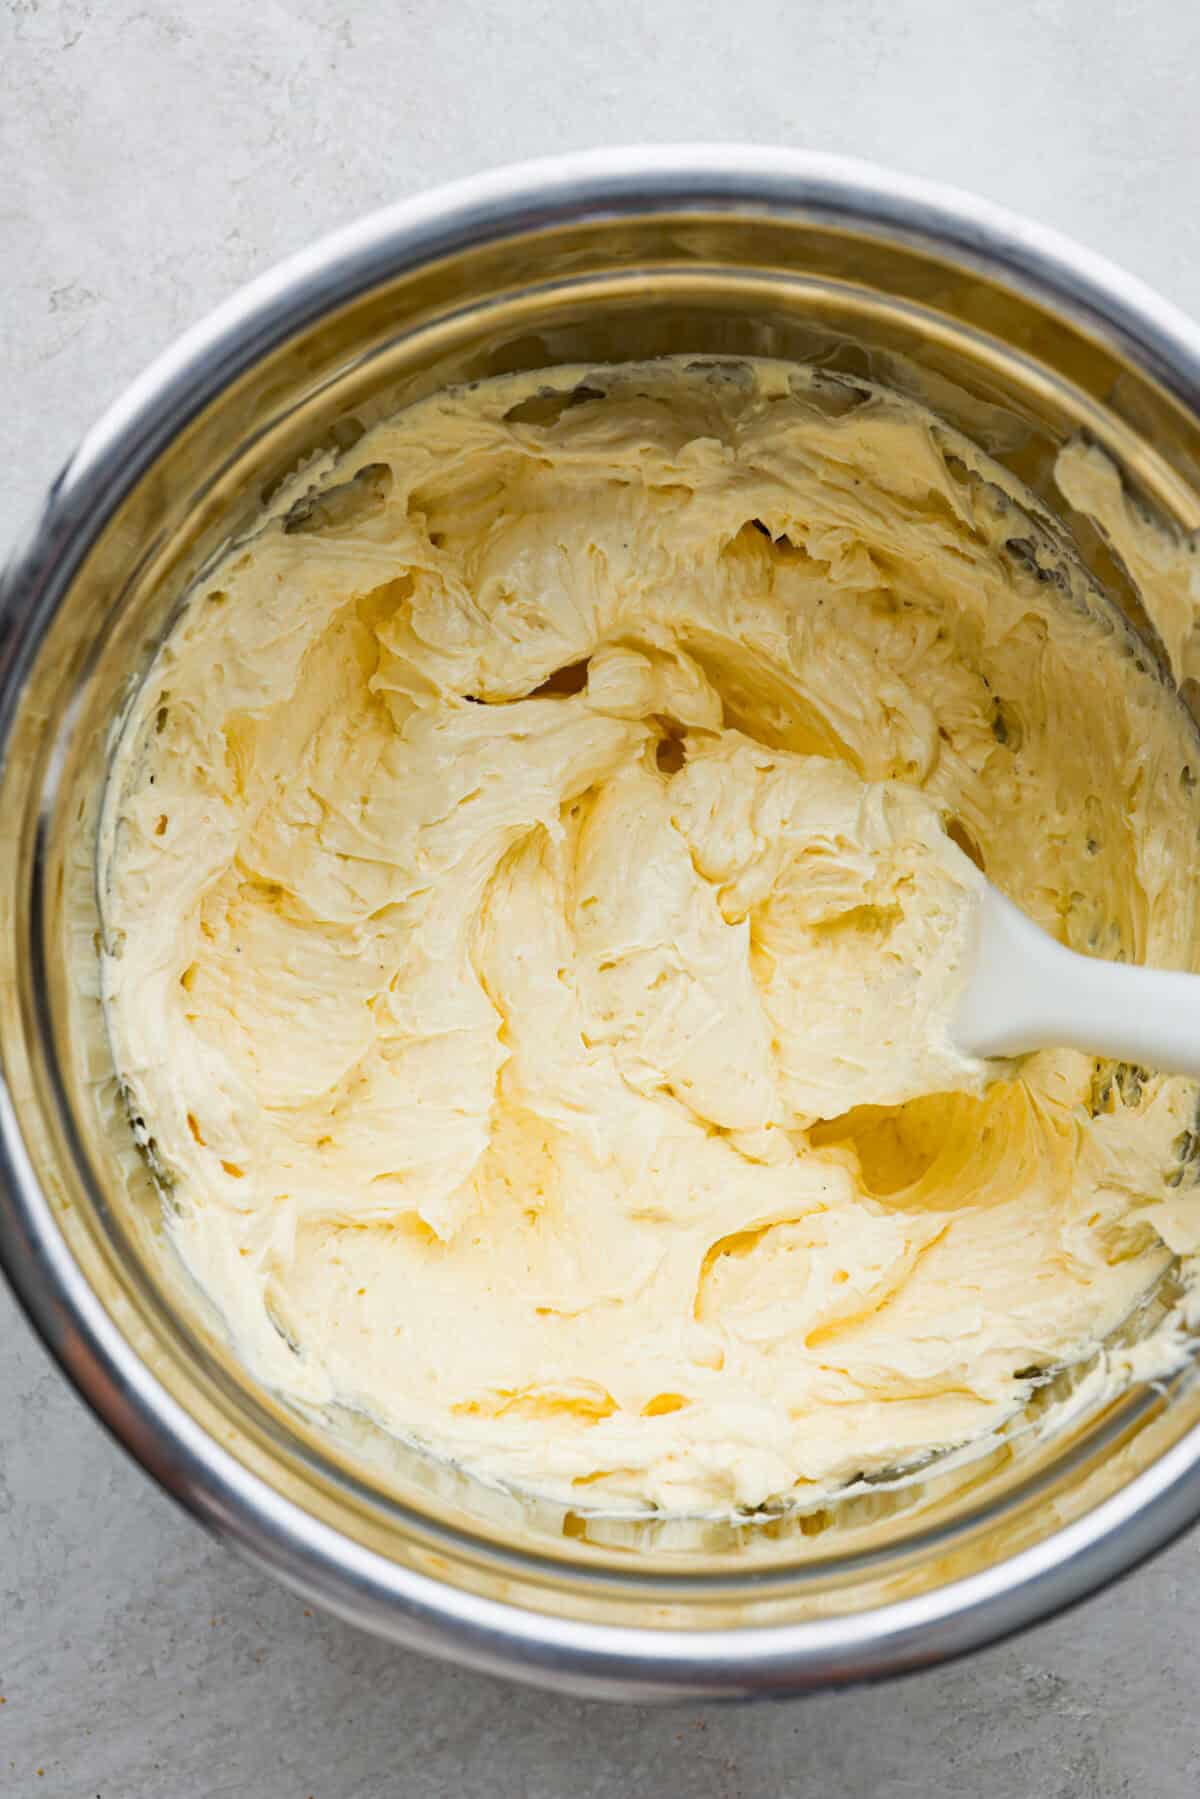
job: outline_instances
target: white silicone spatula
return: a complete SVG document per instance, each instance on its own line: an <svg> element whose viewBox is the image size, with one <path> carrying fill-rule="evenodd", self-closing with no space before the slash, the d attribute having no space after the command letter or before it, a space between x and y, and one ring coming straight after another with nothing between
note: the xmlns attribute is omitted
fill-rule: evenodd
<svg viewBox="0 0 1200 1799"><path fill-rule="evenodd" d="M984 881L974 920L973 954L967 981L951 1022L951 1037L964 1052L980 1057L1008 1057L1043 1048L1067 1048L1144 1065L1159 1072L1200 1077L1200 976L1114 963L1074 953L1056 942L992 885Z"/></svg>

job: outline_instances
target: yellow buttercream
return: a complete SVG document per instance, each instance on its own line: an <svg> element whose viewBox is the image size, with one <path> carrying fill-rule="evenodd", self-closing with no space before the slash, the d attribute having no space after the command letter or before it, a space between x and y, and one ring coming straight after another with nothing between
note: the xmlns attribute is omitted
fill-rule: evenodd
<svg viewBox="0 0 1200 1799"><path fill-rule="evenodd" d="M1192 1084L1061 1052L991 1071L955 1052L946 1032L977 863L1032 916L1075 948L1181 968L1200 965L1195 882L1197 745L1188 719L1136 640L1057 555L1048 525L981 454L911 403L781 365L675 361L516 378L436 397L369 431L336 466L311 468L192 598L124 723L111 782L102 868L106 1000L116 1056L172 1196L177 1243L262 1378L314 1401L335 1396L487 1473L591 1502L727 1508L820 1491L986 1433L1022 1404L1035 1370L1083 1355L1197 1234ZM1173 653L1192 641L1180 562L1163 633ZM1068 470L1078 504L1106 471L1081 451Z"/></svg>

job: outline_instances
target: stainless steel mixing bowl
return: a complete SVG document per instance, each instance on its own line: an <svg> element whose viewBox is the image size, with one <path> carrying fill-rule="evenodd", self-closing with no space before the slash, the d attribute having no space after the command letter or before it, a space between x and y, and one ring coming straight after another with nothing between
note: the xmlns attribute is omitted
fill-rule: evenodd
<svg viewBox="0 0 1200 1799"><path fill-rule="evenodd" d="M1167 1384L1072 1408L1058 1429L1019 1429L980 1456L809 1514L725 1521L614 1520L489 1489L349 1416L323 1422L255 1387L177 1265L114 1078L95 989L94 835L112 722L190 581L303 453L352 438L366 418L448 382L555 364L683 351L798 357L848 377L868 374L922 398L978 440L1061 513L1065 537L1118 601L1142 624L1136 592L1086 522L1063 511L1050 474L1057 447L1080 430L1105 447L1145 505L1188 531L1200 524L1200 333L1138 284L1060 239L963 196L828 158L757 149L634 150L564 158L470 181L368 218L251 285L165 355L96 426L55 484L0 589L0 1059L0 1248L9 1277L54 1356L110 1429L192 1513L311 1600L384 1635L483 1667L596 1695L774 1694L909 1668L969 1649L1078 1598L1156 1549L1200 1513L1200 1389L1187 1368Z"/></svg>

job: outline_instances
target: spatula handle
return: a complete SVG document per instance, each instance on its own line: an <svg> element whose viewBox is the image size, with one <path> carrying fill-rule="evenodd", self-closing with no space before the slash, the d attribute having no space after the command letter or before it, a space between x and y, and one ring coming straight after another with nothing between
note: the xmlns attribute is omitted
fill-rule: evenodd
<svg viewBox="0 0 1200 1799"><path fill-rule="evenodd" d="M951 1027L954 1039L966 1052L983 1057L1006 1057L1042 1048L1067 1047L1142 1065L1155 1070L1200 1078L1200 976L1120 964L1078 954L1059 944L989 884L978 909L974 967Z"/></svg>

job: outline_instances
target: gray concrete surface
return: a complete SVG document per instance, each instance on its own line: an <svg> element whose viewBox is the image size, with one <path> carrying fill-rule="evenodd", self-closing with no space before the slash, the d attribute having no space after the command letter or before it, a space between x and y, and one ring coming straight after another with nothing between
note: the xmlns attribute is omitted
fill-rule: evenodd
<svg viewBox="0 0 1200 1799"><path fill-rule="evenodd" d="M149 357L238 283L321 231L391 198L498 161L571 147L638 139L747 139L833 148L961 182L1078 235L1199 313L1200 8L1170 0L712 0L711 14L686 0L192 0L0 0L0 542L7 541L83 426ZM0 1300L0 1794L56 1799L383 1799L519 1795L529 1799L623 1799L627 1795L906 1799L1191 1799L1200 1789L1200 1537L1073 1615L963 1664L885 1688L762 1709L616 1712L524 1691L398 1653L306 1610L208 1541L123 1458L63 1385L5 1293Z"/></svg>

